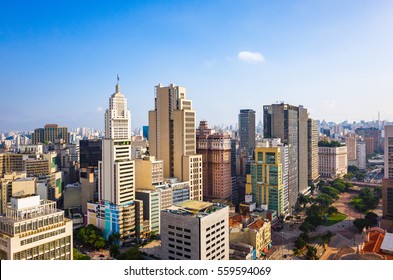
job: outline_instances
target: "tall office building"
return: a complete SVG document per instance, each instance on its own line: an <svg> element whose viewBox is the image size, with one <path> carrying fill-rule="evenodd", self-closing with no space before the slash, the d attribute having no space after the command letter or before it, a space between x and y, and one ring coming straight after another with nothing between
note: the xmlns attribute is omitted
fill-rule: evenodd
<svg viewBox="0 0 393 280"><path fill-rule="evenodd" d="M139 216L138 209L143 210L135 204L134 163L131 159L131 127L130 112L127 108L127 101L124 95L120 91L120 87L117 83L115 93L112 94L109 100L109 107L106 111L105 116L105 138L102 142L102 161L98 161L98 204L88 203L88 222L103 229L105 239L114 233L119 233L123 241L124 240L133 236L138 232L136 221Z"/></svg>
<svg viewBox="0 0 393 280"><path fill-rule="evenodd" d="M239 194L237 182L236 173L236 143L237 143L236 139L231 139L231 176L232 192L232 196L231 201L236 207L239 203Z"/></svg>
<svg viewBox="0 0 393 280"><path fill-rule="evenodd" d="M207 121L201 121L198 129L197 130L197 153L202 155L203 167L203 197L205 201L210 201L214 199L224 199L230 201L231 199L232 188L231 167L231 140L229 136L217 133L212 134L211 130L208 128Z"/></svg>
<svg viewBox="0 0 393 280"><path fill-rule="evenodd" d="M255 160L251 165L251 174L247 174L246 194L251 194L254 201L260 209L261 208L277 211L278 216L288 211L288 147L281 144L279 139L263 139L266 140L255 149Z"/></svg>
<svg viewBox="0 0 393 280"><path fill-rule="evenodd" d="M130 112L127 108L127 101L125 97L120 91L120 87L117 83L116 92L109 98L109 109L106 110L105 117L106 136L103 142L103 148L102 161L99 162L99 173L98 182L99 200L105 200L118 205L132 201L135 195L134 182L134 161L131 160L131 121Z"/></svg>
<svg viewBox="0 0 393 280"><path fill-rule="evenodd" d="M49 142L54 143L58 140L62 140L66 143L69 143L70 135L70 134L67 127L61 127L57 124L47 124L42 128L36 128L32 134L32 144L34 145L40 143Z"/></svg>
<svg viewBox="0 0 393 280"><path fill-rule="evenodd" d="M374 153L378 153L384 150L383 147L383 145L381 145L381 131L377 128L359 128L355 130L355 132L356 134L363 137L364 139L367 138L373 138L374 148Z"/></svg>
<svg viewBox="0 0 393 280"><path fill-rule="evenodd" d="M308 147L307 143L308 135L308 115L307 110L302 106L297 106L281 103L264 106L264 138L280 138L284 145L288 145L289 155L289 170L288 175L289 206L292 208L296 203L299 193L305 193L308 189Z"/></svg>
<svg viewBox="0 0 393 280"><path fill-rule="evenodd" d="M91 140L81 140L79 141L80 163L80 168L97 167L98 167L98 162L102 160L102 143L101 139L93 139Z"/></svg>
<svg viewBox="0 0 393 280"><path fill-rule="evenodd" d="M308 120L308 181L310 184L313 183L317 183L318 179L319 179L318 160L318 143L319 137L318 126L317 121L310 118Z"/></svg>
<svg viewBox="0 0 393 280"><path fill-rule="evenodd" d="M161 258L165 260L229 260L229 222L229 207L223 205L191 200L161 211Z"/></svg>
<svg viewBox="0 0 393 280"><path fill-rule="evenodd" d="M10 205L6 210L5 215L0 217L0 260L73 260L73 229L72 222L64 217L64 211L56 209L56 202L40 199L39 194L19 197L12 197Z"/></svg>
<svg viewBox="0 0 393 280"><path fill-rule="evenodd" d="M246 149L250 155L252 154L255 148L255 130L256 126L255 119L255 111L251 109L242 109L241 111L240 109L239 120L239 136L240 138L239 149Z"/></svg>
<svg viewBox="0 0 393 280"><path fill-rule="evenodd" d="M353 137L345 137L345 144L347 148L347 152L348 154L347 158L349 162L353 162L357 160L357 140L356 138L352 136Z"/></svg>
<svg viewBox="0 0 393 280"><path fill-rule="evenodd" d="M384 158L385 162L384 167L384 176L382 188L382 202L383 218L389 220L393 220L393 126L385 126L384 154ZM393 231L393 221L391 224Z"/></svg>
<svg viewBox="0 0 393 280"><path fill-rule="evenodd" d="M155 86L155 109L149 112L149 149L150 155L154 156L159 160L163 160L164 166L164 177L167 178L177 177L180 181L188 181L190 185L190 195L192 200L202 200L203 196L202 159L201 155L196 154L195 113L192 109L192 101L186 98L186 88L170 84L167 88L160 85Z"/></svg>

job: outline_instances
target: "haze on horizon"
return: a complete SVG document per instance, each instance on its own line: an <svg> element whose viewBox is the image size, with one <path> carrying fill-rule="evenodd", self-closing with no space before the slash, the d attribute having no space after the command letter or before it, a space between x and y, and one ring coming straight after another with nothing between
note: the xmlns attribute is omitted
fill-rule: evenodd
<svg viewBox="0 0 393 280"><path fill-rule="evenodd" d="M318 1L305 0L276 2L247 0L243 1L216 0L212 1L123 1L114 2L100 1L31 2L17 1L4 3L0 12L0 131L15 130L31 130L49 123L57 123L62 126L104 128L104 111L108 106L109 97L114 92L117 73L120 78L120 86L127 99L133 128L148 124L148 111L154 109L154 86L160 83L166 85L172 83L187 87L187 98L193 100L193 107L197 114L197 121L204 119L211 125L236 124L240 108L256 109L257 122L262 115L262 106L280 101L306 107L314 119L340 122L345 121L376 120L380 111L382 120L393 120L391 106L393 99L393 18L391 14L393 2L380 0Z"/></svg>

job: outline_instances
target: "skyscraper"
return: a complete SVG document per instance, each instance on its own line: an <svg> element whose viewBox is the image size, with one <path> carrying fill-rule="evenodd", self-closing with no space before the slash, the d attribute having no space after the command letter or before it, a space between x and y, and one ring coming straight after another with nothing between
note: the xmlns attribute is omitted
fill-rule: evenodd
<svg viewBox="0 0 393 280"><path fill-rule="evenodd" d="M198 129L197 130L197 153L202 155L203 165L203 194L204 200L220 199L231 200L232 187L231 166L231 140L229 136L217 133L212 133L208 126L206 121L201 121Z"/></svg>
<svg viewBox="0 0 393 280"><path fill-rule="evenodd" d="M194 200L202 200L203 196L202 181L202 156L196 154L195 113L192 109L192 101L186 98L186 88L170 84L167 88L160 85L155 86L155 109L149 112L149 152L159 160L163 160L164 164L164 177L167 178L177 177L180 181L189 181L190 185L190 198Z"/></svg>
<svg viewBox="0 0 393 280"><path fill-rule="evenodd" d="M255 148L255 161L251 165L251 174L247 174L246 194L251 194L258 207L272 210L276 210L278 215L283 214L288 211L288 168L288 147L280 143L280 139L264 139L264 142Z"/></svg>
<svg viewBox="0 0 393 280"><path fill-rule="evenodd" d="M317 183L318 179L319 179L318 160L318 142L319 138L318 127L317 121L314 120L310 118L308 120L308 181L310 184L313 183Z"/></svg>
<svg viewBox="0 0 393 280"><path fill-rule="evenodd" d="M106 110L105 117L105 138L103 141L103 147L102 161L99 162L99 173L98 182L99 200L105 200L115 204L120 204L127 203L133 200L135 195L134 180L134 161L131 160L131 121L130 112L127 108L127 101L125 97L120 91L120 87L117 83L116 92L109 98L109 109Z"/></svg>
<svg viewBox="0 0 393 280"><path fill-rule="evenodd" d="M127 108L127 101L124 95L120 91L120 87L117 83L115 93L113 93L109 99L109 107L106 111L105 116L105 138L102 142L102 161L98 161L98 203L88 203L87 207L88 211L87 219L89 223L95 225L103 230L104 236L107 240L111 234L119 233L122 240L125 240L140 232L142 226L138 224L143 209L142 202L135 202L134 163L131 159L131 137L130 112Z"/></svg>
<svg viewBox="0 0 393 280"><path fill-rule="evenodd" d="M289 200L289 206L291 207L295 205L299 194L307 191L308 187L308 147L307 143L308 135L308 118L307 109L303 108L303 106L297 106L282 103L264 106L264 138L280 138L285 145L288 145L289 155L288 189Z"/></svg>
<svg viewBox="0 0 393 280"><path fill-rule="evenodd" d="M385 164L384 167L384 176L382 190L382 203L383 217L389 220L393 220L393 126L385 126L384 155ZM393 221L391 224L393 230Z"/></svg>
<svg viewBox="0 0 393 280"><path fill-rule="evenodd" d="M251 109L242 109L241 111L240 109L239 120L239 135L240 139L239 148L240 150L245 149L247 150L249 154L252 154L255 148L255 127L256 129L255 120L255 111Z"/></svg>

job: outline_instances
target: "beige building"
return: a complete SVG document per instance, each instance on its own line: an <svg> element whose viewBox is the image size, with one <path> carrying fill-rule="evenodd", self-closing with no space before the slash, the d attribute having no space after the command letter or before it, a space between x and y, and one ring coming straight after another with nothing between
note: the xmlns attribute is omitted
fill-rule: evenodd
<svg viewBox="0 0 393 280"><path fill-rule="evenodd" d="M36 179L31 177L26 177L26 172L13 172L11 173L6 173L0 181L1 193L1 205L0 214L5 213L7 207L10 202L12 197L15 196L28 195L36 193Z"/></svg>
<svg viewBox="0 0 393 280"><path fill-rule="evenodd" d="M82 168L80 173L81 193L81 205L82 213L85 214L87 213L87 202L91 202L94 201L94 196L96 192L96 178L94 168Z"/></svg>
<svg viewBox="0 0 393 280"><path fill-rule="evenodd" d="M135 181L136 189L150 189L154 190L157 185L162 185L164 181L163 172L163 160L156 160L154 156L145 156L135 160Z"/></svg>
<svg viewBox="0 0 393 280"><path fill-rule="evenodd" d="M240 228L236 227L230 228L230 243L241 243L251 245L256 251L256 258L260 258L266 255L268 251L269 246L272 242L271 235L271 224L269 220L260 219L253 222L249 224L245 227Z"/></svg>
<svg viewBox="0 0 393 280"><path fill-rule="evenodd" d="M64 217L64 211L56 209L56 202L45 200L41 200L39 195L30 195L32 196L14 197L11 200L11 206L6 209L5 216L0 216L0 259L5 260L73 260L73 229L72 222Z"/></svg>
<svg viewBox="0 0 393 280"><path fill-rule="evenodd" d="M347 174L347 168L348 164L347 157L347 146L342 146L340 147L318 147L319 161L319 173L321 177L326 178L340 178Z"/></svg>
<svg viewBox="0 0 393 280"><path fill-rule="evenodd" d="M229 210L228 206L199 201L191 200L175 206L161 212L161 259L168 260L229 260L229 243L228 222Z"/></svg>
<svg viewBox="0 0 393 280"><path fill-rule="evenodd" d="M197 130L197 153L202 155L203 167L203 197L205 201L210 201L214 199L224 199L230 201L232 193L231 168L231 141L230 136L216 133L212 134L211 130L209 129L206 121L201 121L198 129Z"/></svg>
<svg viewBox="0 0 393 280"><path fill-rule="evenodd" d="M29 156L22 154L2 153L0 153L0 178L2 178L3 177L5 173L16 172L20 172L25 171L24 168L24 160Z"/></svg>
<svg viewBox="0 0 393 280"><path fill-rule="evenodd" d="M164 177L167 178L177 177L180 181L188 181L190 185L190 195L192 200L202 200L203 196L202 160L202 156L196 154L195 113L192 109L192 101L186 98L186 88L170 84L167 88L160 85L155 87L155 109L149 112L149 139L150 143L149 148L150 155L154 156L159 160L163 160Z"/></svg>
<svg viewBox="0 0 393 280"><path fill-rule="evenodd" d="M356 161L357 159L357 139L354 137L345 137L345 144L347 148L348 157L347 155L348 162L349 161Z"/></svg>
<svg viewBox="0 0 393 280"><path fill-rule="evenodd" d="M310 118L308 120L308 182L311 183L315 183L317 182L319 178L318 161L318 142L319 138L318 125L317 121Z"/></svg>

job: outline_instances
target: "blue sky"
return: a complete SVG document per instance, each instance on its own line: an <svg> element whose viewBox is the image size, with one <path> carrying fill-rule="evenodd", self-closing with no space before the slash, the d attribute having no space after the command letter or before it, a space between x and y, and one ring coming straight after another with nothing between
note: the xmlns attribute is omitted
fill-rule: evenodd
<svg viewBox="0 0 393 280"><path fill-rule="evenodd" d="M235 124L240 108L251 108L257 111L257 120L261 118L262 106L282 101L296 105L304 105L315 119L338 121L371 120L376 119L380 110L382 119L393 120L392 102L393 98L393 1L332 0L328 1L258 1L251 0L192 1L1 1L0 17L0 130L31 130L50 122L70 127L104 128L104 111L108 106L108 98L113 93L118 73L122 91L126 95L131 112L133 129L147 124L149 110L154 109L154 86L160 83L166 85L173 83L187 87L187 97L193 101L193 106L197 113L197 120L206 119L210 125Z"/></svg>

